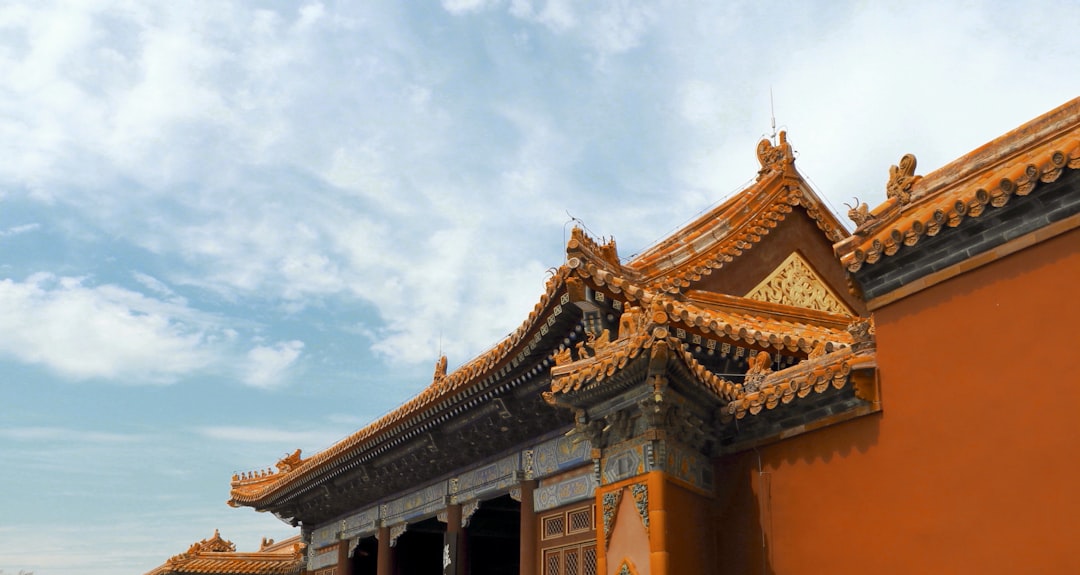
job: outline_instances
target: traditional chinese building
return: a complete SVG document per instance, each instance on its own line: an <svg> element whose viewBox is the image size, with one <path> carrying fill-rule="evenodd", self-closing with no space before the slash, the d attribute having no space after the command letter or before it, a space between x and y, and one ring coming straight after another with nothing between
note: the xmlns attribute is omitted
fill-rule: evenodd
<svg viewBox="0 0 1080 575"><path fill-rule="evenodd" d="M1080 275L1080 98L927 175L917 175L915 156L906 156L888 171L885 204L851 209L857 228L850 234L800 175L784 133L757 146L761 168L753 185L629 261L620 258L614 241L597 241L574 229L563 265L553 274L533 311L513 334L449 374L443 357L429 386L415 398L330 448L305 459L298 451L270 470L233 477L230 504L268 511L303 529L308 572L322 575L444 573L502 574L853 573L1080 571L1072 549L1080 503L1073 485L1072 444L1080 429L1070 410L1080 395L1080 380L1071 365L1080 305L1073 295Z"/></svg>
<svg viewBox="0 0 1080 575"><path fill-rule="evenodd" d="M304 546L298 535L276 543L271 539L263 539L259 550L254 552L237 552L236 547L232 542L222 538L216 529L213 537L193 543L186 552L173 556L162 565L145 575L300 575L304 569Z"/></svg>

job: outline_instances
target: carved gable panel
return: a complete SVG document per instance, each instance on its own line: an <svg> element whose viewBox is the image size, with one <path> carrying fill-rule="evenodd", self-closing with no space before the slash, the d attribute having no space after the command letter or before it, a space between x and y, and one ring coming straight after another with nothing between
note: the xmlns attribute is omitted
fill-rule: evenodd
<svg viewBox="0 0 1080 575"><path fill-rule="evenodd" d="M745 296L750 299L840 314L854 315L853 311L830 289L820 276L798 252L793 252L760 283Z"/></svg>

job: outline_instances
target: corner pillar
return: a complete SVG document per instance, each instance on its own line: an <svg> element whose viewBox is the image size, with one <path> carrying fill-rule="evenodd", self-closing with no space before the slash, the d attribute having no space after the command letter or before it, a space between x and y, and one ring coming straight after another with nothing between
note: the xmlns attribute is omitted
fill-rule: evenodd
<svg viewBox="0 0 1080 575"><path fill-rule="evenodd" d="M520 528L519 575L536 575L537 557L537 523L534 505L534 491L538 482L534 480L523 480L520 485L521 496L520 501Z"/></svg>
<svg viewBox="0 0 1080 575"><path fill-rule="evenodd" d="M337 575L352 575L352 567L349 556L350 541L347 539L339 541L337 552Z"/></svg>
<svg viewBox="0 0 1080 575"><path fill-rule="evenodd" d="M391 544L391 538L390 531L388 526L383 525L379 527L377 537L378 541L377 564L377 575L393 575L394 567L394 550Z"/></svg>
<svg viewBox="0 0 1080 575"><path fill-rule="evenodd" d="M446 509L447 513L447 527L444 536L443 563L443 575L464 575L464 570L462 548L464 544L465 538L462 528L462 509L460 504L449 504Z"/></svg>

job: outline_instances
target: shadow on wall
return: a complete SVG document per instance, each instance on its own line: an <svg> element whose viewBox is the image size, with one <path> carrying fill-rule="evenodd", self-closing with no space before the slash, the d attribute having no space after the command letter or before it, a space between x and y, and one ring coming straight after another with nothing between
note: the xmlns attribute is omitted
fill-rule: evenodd
<svg viewBox="0 0 1080 575"><path fill-rule="evenodd" d="M837 458L845 458L855 453L865 453L878 444L881 420L887 415L885 410L833 425L760 448L766 468L775 468L780 460L789 465L797 462L810 463L821 462L828 463ZM882 398L882 403L887 404L887 398Z"/></svg>
<svg viewBox="0 0 1080 575"><path fill-rule="evenodd" d="M756 454L752 451L725 457L716 464L717 480L714 529L718 562L716 573L726 575L773 575L774 571L770 563L765 529L762 523L762 515L754 484L760 478Z"/></svg>
<svg viewBox="0 0 1080 575"><path fill-rule="evenodd" d="M771 556L772 510L772 472L783 465L826 463L869 451L878 443L880 426L884 411L831 426L760 448L731 455L717 460L715 467L716 484L715 521L716 547L718 551L717 574L774 575Z"/></svg>

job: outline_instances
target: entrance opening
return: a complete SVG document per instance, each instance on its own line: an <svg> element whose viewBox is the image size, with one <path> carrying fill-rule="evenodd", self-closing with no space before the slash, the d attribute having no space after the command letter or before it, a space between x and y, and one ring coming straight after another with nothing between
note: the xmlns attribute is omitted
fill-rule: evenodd
<svg viewBox="0 0 1080 575"><path fill-rule="evenodd" d="M399 575L410 575L437 574L442 573L443 544L446 525L435 518L431 518L426 520L409 524L406 531L397 539L394 555L396 566L395 572Z"/></svg>
<svg viewBox="0 0 1080 575"><path fill-rule="evenodd" d="M377 564L378 542L374 535L361 539L353 551L350 561L352 575L377 575Z"/></svg>
<svg viewBox="0 0 1080 575"><path fill-rule="evenodd" d="M482 502L470 520L466 533L467 556L470 575L515 575L519 574L520 530L520 503L506 495L498 498Z"/></svg>

